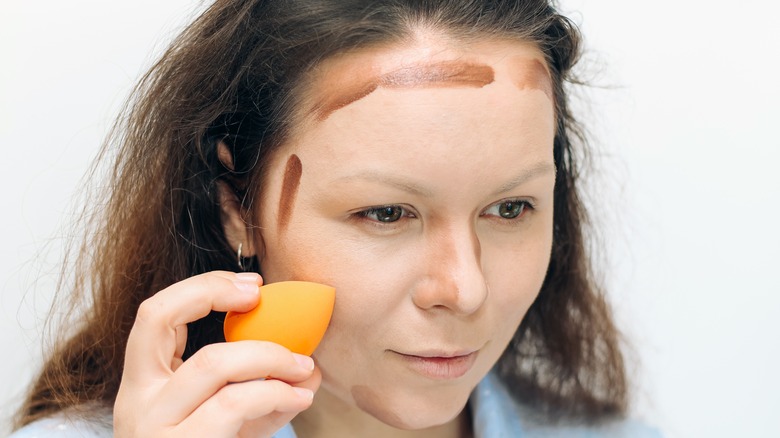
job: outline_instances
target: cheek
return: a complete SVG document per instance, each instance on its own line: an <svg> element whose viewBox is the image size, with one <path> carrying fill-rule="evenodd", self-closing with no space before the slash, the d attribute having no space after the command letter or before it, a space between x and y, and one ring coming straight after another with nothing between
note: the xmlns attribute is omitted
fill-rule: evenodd
<svg viewBox="0 0 780 438"><path fill-rule="evenodd" d="M306 232L293 221L285 234L268 247L267 279L278 282L277 276L325 283L336 288L335 306L329 326L314 356L322 371L324 387L346 400L358 395L356 402L368 404L361 409L368 409L374 399L366 389L350 395L350 388L357 384L368 385L376 379L376 367L364 368L364 364L381 363L385 348L404 342L398 327L408 315L408 285L404 283L410 269L409 253L394 251L388 254L385 248L380 248L355 240L343 239L345 234L325 227L316 230L307 227ZM339 240L328 236L342 236Z"/></svg>
<svg viewBox="0 0 780 438"><path fill-rule="evenodd" d="M528 308L536 298L542 286L549 264L552 245L552 217L547 221L541 221L535 229L511 239L497 239L483 245L483 270L486 281L490 288L493 306L508 319L519 323Z"/></svg>
<svg viewBox="0 0 780 438"><path fill-rule="evenodd" d="M266 240L266 256L261 264L262 272L266 281L297 280L313 281L330 285L336 288L336 304L328 333L338 332L342 336L355 336L364 337L381 330L387 314L403 302L408 286L402 283L410 267L409 254L392 250L392 255L388 254L386 248L380 248L358 241L343 238L345 232L329 227L326 222L321 226L307 225L303 226L294 219L284 234L269 234Z"/></svg>

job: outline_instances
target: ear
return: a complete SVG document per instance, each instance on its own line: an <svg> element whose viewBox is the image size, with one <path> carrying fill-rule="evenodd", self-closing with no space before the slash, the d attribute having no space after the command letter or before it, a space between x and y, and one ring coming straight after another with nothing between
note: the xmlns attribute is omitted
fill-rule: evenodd
<svg viewBox="0 0 780 438"><path fill-rule="evenodd" d="M240 244L242 257L262 256L258 252L258 245L262 246L262 241L260 235L256 236L253 231L252 227L248 226L246 219L247 214L236 194L227 182L223 181L217 181L218 199L223 230L225 236L233 251L237 252ZM232 156L227 146L221 141L218 145L218 157L227 168L233 169ZM254 241L258 238L258 242Z"/></svg>

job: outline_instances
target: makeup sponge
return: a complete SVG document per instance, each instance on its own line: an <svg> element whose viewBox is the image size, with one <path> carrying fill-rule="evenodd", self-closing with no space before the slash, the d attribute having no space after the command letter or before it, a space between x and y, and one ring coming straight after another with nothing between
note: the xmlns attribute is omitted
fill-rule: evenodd
<svg viewBox="0 0 780 438"><path fill-rule="evenodd" d="M253 340L263 340L280 344L293 352L309 356L313 353L323 336L331 318L335 299L335 288L314 282L292 281L284 281L261 286L259 304L247 313L228 311L224 324L224 332L226 341Z"/></svg>

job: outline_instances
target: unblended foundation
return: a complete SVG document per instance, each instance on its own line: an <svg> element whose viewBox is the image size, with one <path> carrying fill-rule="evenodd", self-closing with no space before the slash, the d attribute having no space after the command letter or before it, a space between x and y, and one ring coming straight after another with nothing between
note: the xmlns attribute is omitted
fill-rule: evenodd
<svg viewBox="0 0 780 438"><path fill-rule="evenodd" d="M302 173L302 165L301 161L297 155L293 154L288 159L285 170L279 204L278 227L280 231L285 229L289 223L292 215L293 207L299 186Z"/></svg>
<svg viewBox="0 0 780 438"><path fill-rule="evenodd" d="M489 66L482 64L474 64L457 61L446 61L431 64L413 65L401 68L382 75L373 77L364 81L349 82L344 88L323 99L315 106L314 111L318 120L323 121L333 112L369 95L380 87L390 89L436 87L464 87L481 88L493 82L495 77L493 69Z"/></svg>
<svg viewBox="0 0 780 438"><path fill-rule="evenodd" d="M532 59L521 57L515 57L509 61L509 72L516 87L521 90L539 90L545 93L550 100L553 101L553 96L552 81L549 72L542 62L537 59Z"/></svg>

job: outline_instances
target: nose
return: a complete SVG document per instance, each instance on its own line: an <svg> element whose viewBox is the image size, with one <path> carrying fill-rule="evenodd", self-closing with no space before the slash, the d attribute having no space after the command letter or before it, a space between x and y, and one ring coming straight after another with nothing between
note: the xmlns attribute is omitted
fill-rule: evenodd
<svg viewBox="0 0 780 438"><path fill-rule="evenodd" d="M481 263L481 251L479 239L472 227L463 227L466 229L449 229L434 233L426 238L426 268L424 278L413 288L412 299L416 306L423 309L445 308L462 315L472 314L481 308L488 295L488 290Z"/></svg>

